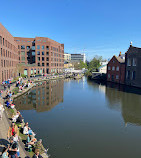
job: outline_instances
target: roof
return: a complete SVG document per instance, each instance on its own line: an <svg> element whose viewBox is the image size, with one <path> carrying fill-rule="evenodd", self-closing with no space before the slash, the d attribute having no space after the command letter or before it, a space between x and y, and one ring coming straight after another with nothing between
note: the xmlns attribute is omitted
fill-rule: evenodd
<svg viewBox="0 0 141 158"><path fill-rule="evenodd" d="M105 65L103 65L98 68L99 69L100 69L107 66L107 64Z"/></svg>
<svg viewBox="0 0 141 158"><path fill-rule="evenodd" d="M115 56L117 60L121 63L125 63L125 57L124 59L125 55L124 54L124 58L122 55L117 57Z"/></svg>

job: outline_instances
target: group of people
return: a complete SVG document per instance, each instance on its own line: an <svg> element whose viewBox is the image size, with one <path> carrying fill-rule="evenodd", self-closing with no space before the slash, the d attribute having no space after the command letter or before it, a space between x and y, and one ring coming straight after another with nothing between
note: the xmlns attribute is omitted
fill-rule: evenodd
<svg viewBox="0 0 141 158"><path fill-rule="evenodd" d="M2 154L2 158L16 158L20 157L19 142L19 131L22 131L23 134L27 136L27 138L25 144L25 148L29 149L27 150L30 151L34 151L35 155L34 153L33 158L42 158L42 155L41 157L40 153L47 152L47 150L45 150L42 144L42 140L37 141L36 137L35 139L35 134L29 126L27 121L24 125L24 120L20 112L18 111L13 115L11 119L12 121L11 125L9 127L7 135L7 138L9 142L4 148ZM13 105L12 92L8 90L7 89L6 96L2 98L5 99L5 103L6 107L14 109L15 107L14 103ZM0 103L0 117L2 120L2 114L4 110L4 106ZM23 85L25 86L28 84L29 87L31 83L29 82Z"/></svg>
<svg viewBox="0 0 141 158"><path fill-rule="evenodd" d="M16 83L16 87L19 87L19 91L22 91L26 86L26 88L31 86L32 82L30 79L29 81L24 83L25 82L17 81Z"/></svg>
<svg viewBox="0 0 141 158"><path fill-rule="evenodd" d="M4 98L5 100L6 107L13 109L15 108L15 105L13 104L12 93L11 91L7 90L6 95Z"/></svg>

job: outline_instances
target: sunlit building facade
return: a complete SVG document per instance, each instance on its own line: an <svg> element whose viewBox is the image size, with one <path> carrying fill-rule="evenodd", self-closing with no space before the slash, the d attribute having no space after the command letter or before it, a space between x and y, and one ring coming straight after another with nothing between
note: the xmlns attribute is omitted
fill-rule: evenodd
<svg viewBox="0 0 141 158"><path fill-rule="evenodd" d="M3 83L1 82L15 77L16 75L17 77L17 65L19 61L18 52L18 46L16 42L15 43L14 38L2 24L0 22L0 83Z"/></svg>
<svg viewBox="0 0 141 158"><path fill-rule="evenodd" d="M26 38L19 37L15 37L15 41L17 42L18 46L19 59L19 63L23 65L24 69L24 74L29 76L39 74L58 73L62 72L63 71L64 63L64 44L61 44L55 41L45 37Z"/></svg>

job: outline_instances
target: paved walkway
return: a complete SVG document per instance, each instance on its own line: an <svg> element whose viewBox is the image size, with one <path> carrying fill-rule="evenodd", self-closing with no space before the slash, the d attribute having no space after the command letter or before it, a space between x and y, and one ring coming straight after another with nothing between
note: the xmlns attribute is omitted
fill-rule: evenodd
<svg viewBox="0 0 141 158"><path fill-rule="evenodd" d="M8 142L9 143L7 139L7 134L10 123L10 122L6 113L6 111L4 111L3 116L1 121L0 119L0 156L2 152L4 146L7 146ZM19 143L20 155L21 158L25 158L28 154L27 153L24 149L24 147L20 139ZM4 102L3 99L0 99L0 101L3 105ZM15 86L14 84L12 87L11 85L11 91ZM5 93L7 92L3 92L3 96L5 96Z"/></svg>

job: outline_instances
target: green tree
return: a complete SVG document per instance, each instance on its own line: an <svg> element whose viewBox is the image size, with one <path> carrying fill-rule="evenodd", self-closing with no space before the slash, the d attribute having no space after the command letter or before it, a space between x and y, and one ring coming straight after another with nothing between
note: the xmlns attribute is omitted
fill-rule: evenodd
<svg viewBox="0 0 141 158"><path fill-rule="evenodd" d="M90 72L94 71L98 71L97 70L100 66L100 62L102 59L101 55L99 58L99 56L95 56L89 63L88 65L88 69Z"/></svg>
<svg viewBox="0 0 141 158"><path fill-rule="evenodd" d="M78 62L74 63L74 68L77 70L81 70L83 68L87 68L87 64L80 60L80 62Z"/></svg>

